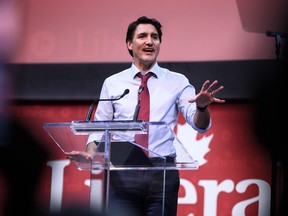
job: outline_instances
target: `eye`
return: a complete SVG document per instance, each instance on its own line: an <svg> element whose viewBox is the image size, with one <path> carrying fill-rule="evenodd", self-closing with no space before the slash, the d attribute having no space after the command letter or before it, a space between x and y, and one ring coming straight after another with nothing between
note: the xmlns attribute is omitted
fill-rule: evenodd
<svg viewBox="0 0 288 216"><path fill-rule="evenodd" d="M159 38L158 34L152 34L151 37L156 40L159 40Z"/></svg>
<svg viewBox="0 0 288 216"><path fill-rule="evenodd" d="M139 33L138 38L141 38L142 39L146 37L146 34L142 33L144 34L140 34Z"/></svg>

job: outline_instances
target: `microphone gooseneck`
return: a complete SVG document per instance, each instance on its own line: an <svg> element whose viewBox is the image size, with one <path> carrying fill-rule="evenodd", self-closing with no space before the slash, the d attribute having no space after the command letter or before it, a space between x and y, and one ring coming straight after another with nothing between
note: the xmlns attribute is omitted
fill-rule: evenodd
<svg viewBox="0 0 288 216"><path fill-rule="evenodd" d="M90 106L86 116L85 121L90 121L93 111L95 107L95 104L101 101L114 101L118 100L122 98L130 92L130 90L129 89L125 89L125 90L121 96L117 98L107 99L99 99L99 98L94 100Z"/></svg>

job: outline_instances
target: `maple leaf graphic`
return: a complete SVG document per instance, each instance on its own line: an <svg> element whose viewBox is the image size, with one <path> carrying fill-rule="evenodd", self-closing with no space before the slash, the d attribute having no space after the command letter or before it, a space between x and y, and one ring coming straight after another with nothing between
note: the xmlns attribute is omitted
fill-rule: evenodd
<svg viewBox="0 0 288 216"><path fill-rule="evenodd" d="M214 135L212 134L208 136L203 136L203 138L197 140L196 138L198 133L198 132L194 130L191 126L186 123L183 125L178 124L177 127L177 132L176 136L183 146L182 146L186 151L194 160L198 161L200 167L201 166L208 162L205 158L205 156L210 150L209 146L212 139Z"/></svg>

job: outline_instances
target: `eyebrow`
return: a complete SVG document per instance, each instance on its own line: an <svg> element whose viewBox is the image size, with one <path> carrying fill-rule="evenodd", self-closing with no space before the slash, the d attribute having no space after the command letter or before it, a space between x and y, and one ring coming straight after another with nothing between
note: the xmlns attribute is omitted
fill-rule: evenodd
<svg viewBox="0 0 288 216"><path fill-rule="evenodd" d="M149 34L150 33L144 32L140 32L142 33L137 34L137 36L145 36ZM151 35L154 36L159 36L159 34L158 33L152 32Z"/></svg>

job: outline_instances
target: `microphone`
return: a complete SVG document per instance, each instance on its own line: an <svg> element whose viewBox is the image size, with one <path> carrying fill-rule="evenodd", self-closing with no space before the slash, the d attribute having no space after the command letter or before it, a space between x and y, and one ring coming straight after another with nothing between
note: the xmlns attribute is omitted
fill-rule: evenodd
<svg viewBox="0 0 288 216"><path fill-rule="evenodd" d="M145 87L144 86L140 86L138 92L138 102L135 108L134 114L133 117L133 121L136 121L138 117L140 108L140 102L141 100L140 95L142 91L143 91Z"/></svg>
<svg viewBox="0 0 288 216"><path fill-rule="evenodd" d="M118 100L122 98L130 92L130 90L129 89L125 89L125 90L121 96L117 98L107 99L99 99L99 98L93 101L89 108L88 113L87 113L85 121L90 121L91 117L92 114L96 103L100 102L101 101L114 101Z"/></svg>

